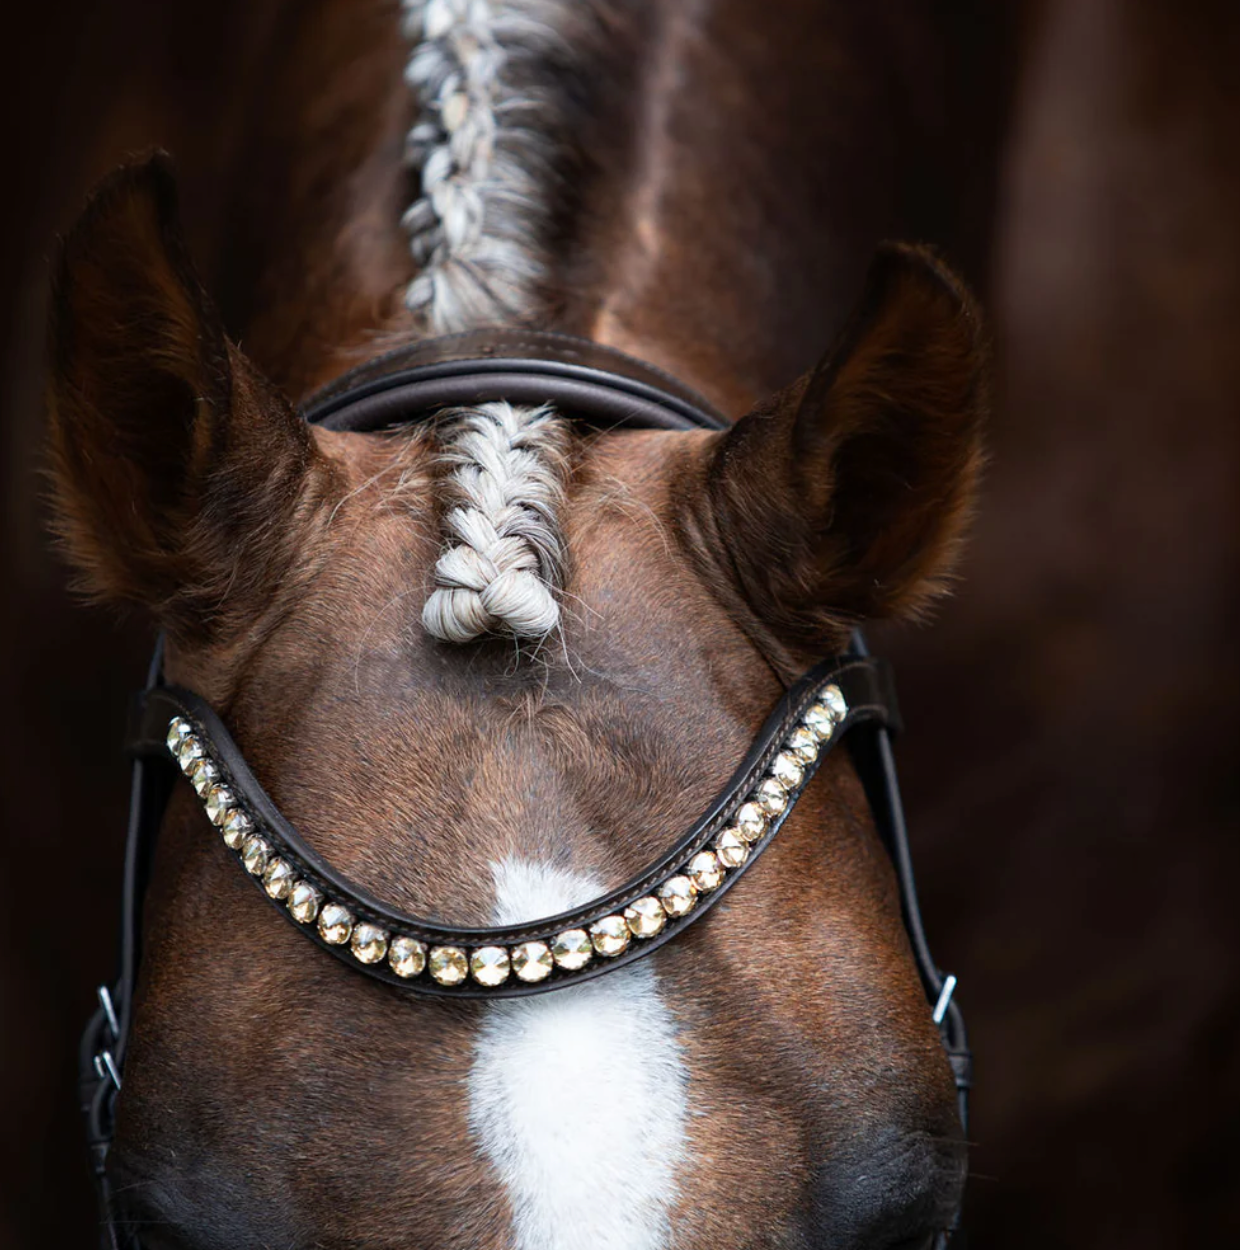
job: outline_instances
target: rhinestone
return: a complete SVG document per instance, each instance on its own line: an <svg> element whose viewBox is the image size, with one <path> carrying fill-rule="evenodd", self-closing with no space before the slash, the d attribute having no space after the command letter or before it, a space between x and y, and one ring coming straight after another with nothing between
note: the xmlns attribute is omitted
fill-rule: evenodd
<svg viewBox="0 0 1240 1250"><path fill-rule="evenodd" d="M531 941L515 946L512 951L512 968L518 978L525 982L537 982L543 980L551 973L553 966L553 959L551 951L547 944L539 941Z"/></svg>
<svg viewBox="0 0 1240 1250"><path fill-rule="evenodd" d="M555 963L561 968L571 971L579 970L589 963L593 954L593 947L589 936L584 929L574 929L558 934L551 943L551 950Z"/></svg>
<svg viewBox="0 0 1240 1250"><path fill-rule="evenodd" d="M768 816L777 816L785 810L788 802L787 795L782 785L775 778L766 778L759 786L756 792L756 797L759 804Z"/></svg>
<svg viewBox="0 0 1240 1250"><path fill-rule="evenodd" d="M786 744L786 749L800 760L802 764L812 763L817 757L819 751L817 738L811 731L804 726L799 726L789 737Z"/></svg>
<svg viewBox="0 0 1240 1250"><path fill-rule="evenodd" d="M589 929L594 948L600 955L613 957L623 952L629 944L630 932L624 917L619 915L611 915L596 921Z"/></svg>
<svg viewBox="0 0 1240 1250"><path fill-rule="evenodd" d="M354 926L351 938L351 950L356 959L365 964L373 964L379 962L386 956L388 949L388 934L377 926L363 922Z"/></svg>
<svg viewBox="0 0 1240 1250"><path fill-rule="evenodd" d="M204 757L195 761L188 775L190 781L200 798L205 798L206 794L210 788L219 778L218 769L212 761Z"/></svg>
<svg viewBox="0 0 1240 1250"><path fill-rule="evenodd" d="M658 899L650 895L639 899L625 909L624 918L632 935L640 939L653 937L662 930L666 922L666 915Z"/></svg>
<svg viewBox="0 0 1240 1250"><path fill-rule="evenodd" d="M292 917L302 924L311 923L316 919L323 901L322 894L307 881L299 881L291 887L286 904Z"/></svg>
<svg viewBox="0 0 1240 1250"><path fill-rule="evenodd" d="M788 791L794 790L801 784L804 775L802 765L794 755L788 752L781 752L774 760L771 767L771 775Z"/></svg>
<svg viewBox="0 0 1240 1250"><path fill-rule="evenodd" d="M487 987L494 987L503 983L508 977L510 969L510 957L506 948L498 946L489 946L473 950L470 959L470 971L477 982Z"/></svg>
<svg viewBox="0 0 1240 1250"><path fill-rule="evenodd" d="M715 851L719 860L729 869L740 867L747 860L749 853L749 848L747 843L735 829L726 829L720 835L715 844Z"/></svg>
<svg viewBox="0 0 1240 1250"><path fill-rule="evenodd" d="M166 743L169 750L174 756L178 756L181 743L191 732L191 726L184 718L177 716L171 720L166 739Z"/></svg>
<svg viewBox="0 0 1240 1250"><path fill-rule="evenodd" d="M292 866L286 861L277 858L270 861L263 874L263 882L265 890L270 897L277 900L282 900L288 897L295 882L295 875Z"/></svg>
<svg viewBox="0 0 1240 1250"><path fill-rule="evenodd" d="M248 816L238 808L233 808L226 815L221 827L223 839L232 850L239 850L247 837L253 832L253 825Z"/></svg>
<svg viewBox="0 0 1240 1250"><path fill-rule="evenodd" d="M766 833L768 822L766 814L757 802L751 801L742 805L736 815L736 822L735 827L740 836L750 843L758 840Z"/></svg>
<svg viewBox="0 0 1240 1250"><path fill-rule="evenodd" d="M809 708L804 715L803 720L804 727L820 742L824 742L830 738L834 730L835 720L829 708L821 703L816 703Z"/></svg>
<svg viewBox="0 0 1240 1250"><path fill-rule="evenodd" d="M252 836L244 842L242 849L242 857L245 868L251 875L260 876L264 873L268 863L271 849L269 845L262 837Z"/></svg>
<svg viewBox="0 0 1240 1250"><path fill-rule="evenodd" d="M204 747L197 737L191 734L183 738L177 749L176 755L182 771L187 775L191 772L195 763L203 758L205 754Z"/></svg>
<svg viewBox="0 0 1240 1250"><path fill-rule="evenodd" d="M848 706L840 688L833 682L821 691L820 700L831 712L837 723L844 720L848 712Z"/></svg>
<svg viewBox="0 0 1240 1250"><path fill-rule="evenodd" d="M435 947L430 950L428 963L431 976L440 984L446 986L455 986L463 982L468 975L469 967L468 960L464 951L456 946Z"/></svg>
<svg viewBox="0 0 1240 1250"><path fill-rule="evenodd" d="M216 785L211 787L206 796L205 811L212 823L221 826L225 818L234 805L234 798L232 792L225 787Z"/></svg>
<svg viewBox="0 0 1240 1250"><path fill-rule="evenodd" d="M354 919L350 912L342 905L329 902L322 907L318 917L318 931L325 942L332 945L342 945L349 941L353 928Z"/></svg>
<svg viewBox="0 0 1240 1250"><path fill-rule="evenodd" d="M425 966L427 949L423 942L404 936L394 938L389 945L388 954L389 965L396 974L404 978L411 978L421 973Z"/></svg>
<svg viewBox="0 0 1240 1250"><path fill-rule="evenodd" d="M696 905L697 888L688 876L678 875L671 878L660 887L657 893L663 908L671 918L677 918L688 914Z"/></svg>
<svg viewBox="0 0 1240 1250"><path fill-rule="evenodd" d="M698 892L711 891L719 886L724 878L724 872L715 854L710 851L703 851L693 858L686 870Z"/></svg>

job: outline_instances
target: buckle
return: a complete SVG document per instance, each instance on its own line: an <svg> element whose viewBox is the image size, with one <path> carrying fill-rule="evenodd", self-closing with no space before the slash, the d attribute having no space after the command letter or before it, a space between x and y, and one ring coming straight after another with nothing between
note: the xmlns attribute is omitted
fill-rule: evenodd
<svg viewBox="0 0 1240 1250"><path fill-rule="evenodd" d="M96 1054L94 1061L95 1070L101 1081L110 1079L118 1092L121 1087L121 1078L113 1056L110 1050L106 1049Z"/></svg>
<svg viewBox="0 0 1240 1250"><path fill-rule="evenodd" d="M943 981L940 992L932 1013L933 1022L937 1025L941 1025L945 1017L958 982L957 977L953 974L948 974Z"/></svg>
<svg viewBox="0 0 1240 1250"><path fill-rule="evenodd" d="M121 1087L121 1076L111 1048L118 1042L120 1034L120 1026L110 991L106 985L99 985L96 992L103 1015L103 1022L108 1036L100 1039L105 1042L109 1042L96 1051L93 1058L94 1069L101 1082L111 1081L117 1092Z"/></svg>

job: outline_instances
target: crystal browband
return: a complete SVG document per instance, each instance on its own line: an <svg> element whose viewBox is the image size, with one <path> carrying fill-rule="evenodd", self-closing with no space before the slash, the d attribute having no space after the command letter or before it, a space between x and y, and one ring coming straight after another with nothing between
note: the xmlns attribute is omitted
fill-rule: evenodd
<svg viewBox="0 0 1240 1250"><path fill-rule="evenodd" d="M878 660L851 658L818 666L787 693L720 797L673 849L627 885L580 908L540 921L506 928L457 928L402 916L341 877L305 843L258 784L218 716L194 694L174 687L157 687L148 692L135 745L140 752L173 760L195 789L209 819L256 886L300 930L355 969L421 993L470 997L500 997L546 990L588 979L655 949L709 909L769 844L834 743L852 726L866 722L895 727L894 700L885 668Z"/></svg>

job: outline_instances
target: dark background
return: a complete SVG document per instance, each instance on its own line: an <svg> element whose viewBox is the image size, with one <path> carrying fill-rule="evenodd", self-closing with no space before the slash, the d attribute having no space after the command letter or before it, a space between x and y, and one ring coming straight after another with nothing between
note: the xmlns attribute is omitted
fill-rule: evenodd
<svg viewBox="0 0 1240 1250"><path fill-rule="evenodd" d="M933 629L879 640L898 663L910 731L899 747L929 928L940 961L959 974L978 1059L970 1222L973 1246L1115 1248L1240 1245L1240 909L1237 905L1240 581L1240 5L1193 0L1049 0L989 7L1000 19L976 24L962 6L961 37L985 87L975 105L999 141L997 163L979 148L976 179L993 185L993 216L968 223L964 260L996 320L999 370L991 472L963 587ZM0 199L0 538L6 583L0 620L1 830L0 1079L6 1106L0 1152L0 1247L91 1246L93 1213L74 1097L75 1045L97 982L112 974L126 779L119 744L128 692L139 679L149 642L145 628L73 604L40 525L41 358L48 252L95 180L127 153L158 142L179 156L190 233L210 216L238 22L267 21L275 3L62 0L6 16L7 69L0 82L5 194Z"/></svg>

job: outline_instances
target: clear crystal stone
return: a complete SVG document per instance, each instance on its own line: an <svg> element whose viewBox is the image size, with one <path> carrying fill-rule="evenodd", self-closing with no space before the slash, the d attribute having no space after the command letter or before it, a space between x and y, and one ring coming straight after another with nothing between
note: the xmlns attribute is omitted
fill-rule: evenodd
<svg viewBox="0 0 1240 1250"><path fill-rule="evenodd" d="M188 775L190 781L200 798L204 798L209 790L219 779L219 773L215 764L210 760L204 757L195 761Z"/></svg>
<svg viewBox="0 0 1240 1250"><path fill-rule="evenodd" d="M200 740L192 733L183 738L177 749L176 755L182 771L188 776L195 764L205 756L205 750Z"/></svg>
<svg viewBox="0 0 1240 1250"><path fill-rule="evenodd" d="M561 968L571 971L579 970L589 963L593 955L593 946L588 933L583 929L573 929L558 934L551 943L552 954L555 962Z"/></svg>
<svg viewBox="0 0 1240 1250"><path fill-rule="evenodd" d="M363 922L357 924L353 929L350 942L352 953L358 961L368 965L380 962L388 953L388 934L382 929L369 923Z"/></svg>
<svg viewBox="0 0 1240 1250"><path fill-rule="evenodd" d="M749 848L748 844L735 829L726 829L719 836L715 845L715 853L722 864L729 869L737 868L744 864L749 854Z"/></svg>
<svg viewBox="0 0 1240 1250"><path fill-rule="evenodd" d="M803 717L803 723L806 729L820 742L825 742L831 737L835 726L835 719L829 708L821 703L816 703L807 710Z"/></svg>
<svg viewBox="0 0 1240 1250"><path fill-rule="evenodd" d="M476 981L487 987L495 987L503 983L508 977L511 965L509 953L506 948L499 946L489 946L473 950L470 959L470 971Z"/></svg>
<svg viewBox="0 0 1240 1250"><path fill-rule="evenodd" d="M439 985L452 986L461 984L468 976L469 966L467 956L461 948L453 946L441 946L430 949L428 963L430 974Z"/></svg>
<svg viewBox="0 0 1240 1250"><path fill-rule="evenodd" d="M332 945L342 945L349 941L353 928L355 918L345 907L337 903L329 902L322 906L318 918L318 930L324 941Z"/></svg>
<svg viewBox="0 0 1240 1250"><path fill-rule="evenodd" d="M291 865L286 860L275 858L268 863L263 873L263 884L268 895L273 899L282 900L288 898L295 882L295 873Z"/></svg>
<svg viewBox="0 0 1240 1250"><path fill-rule="evenodd" d="M601 955L613 957L623 952L629 944L630 932L624 917L620 915L611 915L596 921L589 930L594 949Z"/></svg>
<svg viewBox="0 0 1240 1250"><path fill-rule="evenodd" d="M677 875L669 879L661 885L656 893L664 909L671 918L678 918L687 914L695 907L697 899L697 889L690 877L683 875Z"/></svg>
<svg viewBox="0 0 1240 1250"><path fill-rule="evenodd" d="M248 836L253 832L253 825L248 816L238 808L233 808L226 815L221 826L223 840L232 850L239 850Z"/></svg>
<svg viewBox="0 0 1240 1250"><path fill-rule="evenodd" d="M757 841L766 833L768 822L766 814L757 802L750 801L742 805L737 813L735 827L740 835L749 842Z"/></svg>
<svg viewBox="0 0 1240 1250"><path fill-rule="evenodd" d="M425 944L412 938L401 936L391 940L388 951L389 965L396 974L404 978L412 978L421 973L426 966L427 949Z"/></svg>
<svg viewBox="0 0 1240 1250"><path fill-rule="evenodd" d="M710 851L704 851L693 857L686 869L687 873L699 893L711 891L719 886L724 879L724 871L715 854Z"/></svg>
<svg viewBox="0 0 1240 1250"><path fill-rule="evenodd" d="M785 751L777 755L771 766L771 775L788 791L794 790L801 784L804 774L801 763L792 753Z"/></svg>
<svg viewBox="0 0 1240 1250"><path fill-rule="evenodd" d="M766 778L760 784L755 794L757 801L765 813L769 816L778 816L786 809L788 802L787 794L783 786L775 778Z"/></svg>
<svg viewBox="0 0 1240 1250"><path fill-rule="evenodd" d="M208 790L205 802L206 813L213 824L221 827L226 816L233 806L235 801L232 792L224 786L215 785Z"/></svg>
<svg viewBox="0 0 1240 1250"><path fill-rule="evenodd" d="M837 723L844 720L848 712L848 705L838 685L833 683L825 687L820 696L820 702L830 710Z"/></svg>
<svg viewBox="0 0 1240 1250"><path fill-rule="evenodd" d="M299 922L305 924L313 922L317 917L323 901L323 895L307 881L300 881L293 884L289 892L286 905L291 915Z"/></svg>
<svg viewBox="0 0 1240 1250"><path fill-rule="evenodd" d="M191 727L188 721L179 716L174 716L171 721L166 738L166 743L169 750L174 756L178 756L181 743L191 733Z"/></svg>
<svg viewBox="0 0 1240 1250"><path fill-rule="evenodd" d="M262 838L258 836L251 836L244 843L242 849L242 859L247 872L255 876L262 876L267 866L271 852L269 844Z"/></svg>
<svg viewBox="0 0 1240 1250"><path fill-rule="evenodd" d="M550 948L546 943L538 941L529 941L513 947L511 961L513 970L518 979L531 983L543 980L551 973L553 966L553 958Z"/></svg>
<svg viewBox="0 0 1240 1250"><path fill-rule="evenodd" d="M802 764L812 763L818 756L819 750L817 737L803 725L795 729L788 739L786 745L786 749L800 760Z"/></svg>
<svg viewBox="0 0 1240 1250"><path fill-rule="evenodd" d="M632 935L640 939L645 939L655 936L665 927L666 915L659 900L651 895L636 900L624 910L624 919Z"/></svg>

